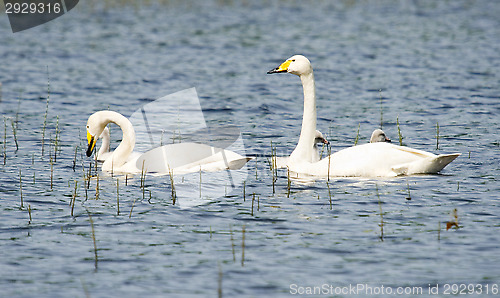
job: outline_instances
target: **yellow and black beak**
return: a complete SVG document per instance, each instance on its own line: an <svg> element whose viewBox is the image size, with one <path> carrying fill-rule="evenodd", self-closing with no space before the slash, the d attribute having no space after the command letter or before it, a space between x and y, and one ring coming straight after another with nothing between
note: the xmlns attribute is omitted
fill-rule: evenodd
<svg viewBox="0 0 500 298"><path fill-rule="evenodd" d="M284 62L279 66L278 67L267 72L267 74L271 74L278 73L287 72L289 66L292 61L290 60L288 60Z"/></svg>
<svg viewBox="0 0 500 298"><path fill-rule="evenodd" d="M91 156L96 144L97 139L93 136L87 131L87 135L88 147L86 153L87 157L89 157Z"/></svg>

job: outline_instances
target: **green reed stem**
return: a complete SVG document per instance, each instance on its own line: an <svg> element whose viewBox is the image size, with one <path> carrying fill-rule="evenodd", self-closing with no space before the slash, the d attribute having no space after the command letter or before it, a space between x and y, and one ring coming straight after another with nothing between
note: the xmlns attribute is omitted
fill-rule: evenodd
<svg viewBox="0 0 500 298"><path fill-rule="evenodd" d="M42 131L42 157L44 154L44 150L45 134L47 122L47 118L49 105L50 97L50 83L49 68L47 65L47 80L48 78L47 85L47 91L46 108L44 116L44 119Z"/></svg>
<svg viewBox="0 0 500 298"><path fill-rule="evenodd" d="M130 219L135 205L136 199L138 197L134 196L134 198L131 208L129 215L129 217Z"/></svg>
<svg viewBox="0 0 500 298"><path fill-rule="evenodd" d="M439 150L439 124L437 121L436 126L436 150Z"/></svg>
<svg viewBox="0 0 500 298"><path fill-rule="evenodd" d="M383 90L379 89L380 105L380 129L383 129L383 102L382 91Z"/></svg>
<svg viewBox="0 0 500 298"><path fill-rule="evenodd" d="M75 173L76 167L77 156L78 150L78 145L76 145L75 148L75 152L74 157L73 164L72 168Z"/></svg>
<svg viewBox="0 0 500 298"><path fill-rule="evenodd" d="M245 202L246 192L246 181L247 180L243 181L243 198Z"/></svg>
<svg viewBox="0 0 500 298"><path fill-rule="evenodd" d="M219 261L218 263L218 298L222 298L222 288L223 274L222 269Z"/></svg>
<svg viewBox="0 0 500 298"><path fill-rule="evenodd" d="M50 189L53 190L53 163L54 165L53 160L51 155L50 157L50 163L49 161L50 165L51 172L50 177Z"/></svg>
<svg viewBox="0 0 500 298"><path fill-rule="evenodd" d="M290 171L288 165L287 168L287 198L289 198L291 190L291 186Z"/></svg>
<svg viewBox="0 0 500 298"><path fill-rule="evenodd" d="M121 215L120 214L119 199L119 181L118 177L116 181L117 189L116 188L117 196L117 216Z"/></svg>
<svg viewBox="0 0 500 298"><path fill-rule="evenodd" d="M173 205L175 205L177 199L176 194L174 182L173 172L174 171L169 169L170 182L171 186L171 194Z"/></svg>
<svg viewBox="0 0 500 298"><path fill-rule="evenodd" d="M29 203L28 206L29 220L28 224L31 224L32 220L31 207Z"/></svg>
<svg viewBox="0 0 500 298"><path fill-rule="evenodd" d="M330 175L331 159L331 148L332 147L328 146L328 162L327 177L327 181L330 181Z"/></svg>
<svg viewBox="0 0 500 298"><path fill-rule="evenodd" d="M59 139L60 132L59 127L59 116L57 116L56 119L56 128L54 142L54 162L57 162L57 152L58 154L60 140Z"/></svg>
<svg viewBox="0 0 500 298"><path fill-rule="evenodd" d="M276 175L277 177L276 161L275 150L273 149L273 145L271 140L271 164L270 166L272 174L272 182L273 194L275 194L275 183L277 180Z"/></svg>
<svg viewBox="0 0 500 298"><path fill-rule="evenodd" d="M403 141L402 143L403 137L401 133L399 122L399 116L397 116L397 125L398 133L399 145L402 146L403 146Z"/></svg>
<svg viewBox="0 0 500 298"><path fill-rule="evenodd" d="M78 182L79 181L75 180L74 192L73 193L71 203L71 216L74 216L74 208L77 195L78 183Z"/></svg>
<svg viewBox="0 0 500 298"><path fill-rule="evenodd" d="M380 215L381 220L379 226L380 224L380 237L381 241L384 241L384 229L383 231L384 223L383 218L382 203L380 199L380 197L378 189L378 185L376 183L376 193L378 198L378 202Z"/></svg>
<svg viewBox="0 0 500 298"><path fill-rule="evenodd" d="M254 205L255 197L255 193L253 193L252 199L251 212L251 216L255 215L254 214Z"/></svg>
<svg viewBox="0 0 500 298"><path fill-rule="evenodd" d="M235 247L233 234L232 225L229 225L230 230L230 234L231 246L232 250L233 262L237 261L236 260L235 253Z"/></svg>
<svg viewBox="0 0 500 298"><path fill-rule="evenodd" d="M354 146L356 146L358 142L359 138L360 127L360 123L358 123L358 125L357 134L355 139Z"/></svg>
<svg viewBox="0 0 500 298"><path fill-rule="evenodd" d="M23 200L22 183L22 178L21 169L19 169L19 179L20 195L20 208L21 210L24 206L23 205Z"/></svg>
<svg viewBox="0 0 500 298"><path fill-rule="evenodd" d="M89 221L91 226L91 236L93 241L94 251L95 263L94 261L95 270L97 270L98 266L98 257L96 241L94 223L92 217L89 211L87 209L87 213L89 217Z"/></svg>
<svg viewBox="0 0 500 298"><path fill-rule="evenodd" d="M407 185L408 197L405 199L410 200L411 200L411 195L410 191L409 182L407 178Z"/></svg>
<svg viewBox="0 0 500 298"><path fill-rule="evenodd" d="M245 254L245 235L246 229L245 225L243 225L242 230L242 251L241 264L242 268L244 266Z"/></svg>
<svg viewBox="0 0 500 298"><path fill-rule="evenodd" d="M19 148L17 138L17 130L16 126L14 122L14 120L11 120L12 129L15 143L16 147L16 151L18 151Z"/></svg>
<svg viewBox="0 0 500 298"><path fill-rule="evenodd" d="M332 197L329 183L327 181L326 183L328 190L329 197L330 209L331 210L333 209L332 202Z"/></svg>
<svg viewBox="0 0 500 298"><path fill-rule="evenodd" d="M100 196L100 185L99 187L100 181L98 173L96 176L96 185L95 200L98 200Z"/></svg>
<svg viewBox="0 0 500 298"><path fill-rule="evenodd" d="M6 151L7 135L7 129L6 118L4 115L4 133L3 150L3 165L6 165Z"/></svg>

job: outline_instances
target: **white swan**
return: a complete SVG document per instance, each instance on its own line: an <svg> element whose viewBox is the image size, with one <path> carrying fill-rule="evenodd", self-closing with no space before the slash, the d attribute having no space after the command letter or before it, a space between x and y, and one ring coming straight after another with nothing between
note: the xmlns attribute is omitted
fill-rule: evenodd
<svg viewBox="0 0 500 298"><path fill-rule="evenodd" d="M373 131L373 132L370 139L370 143L381 142L388 142L390 143L391 141L381 129L377 129Z"/></svg>
<svg viewBox="0 0 500 298"><path fill-rule="evenodd" d="M320 159L320 155L319 151L318 144L322 144L329 145L329 142L318 129L317 131L316 129L314 142L313 149L313 157L312 161L315 162L319 161Z"/></svg>
<svg viewBox="0 0 500 298"><path fill-rule="evenodd" d="M87 122L87 132L88 148L86 154L90 157L94 149L97 140L96 136L102 137L104 146L107 137L109 143L109 133L106 137L106 126L110 123L115 123L122 129L123 135L121 143L110 155L106 156L105 147L100 152L98 156L105 157L102 167L103 171L123 173L138 173L142 171L158 173L159 174L182 174L200 171L217 171L229 169L240 169L250 158L244 157L234 152L202 144L194 143L185 143L166 145L153 149L143 154L138 153L133 151L135 144L135 131L130 121L122 115L116 112L110 111L100 111L91 115Z"/></svg>
<svg viewBox="0 0 500 298"><path fill-rule="evenodd" d="M141 155L137 153L132 154L135 143L135 133L132 125L129 120L120 114L112 111L100 111L91 115L88 119L86 128L87 132L88 147L86 153L89 158L92 154L98 137L102 135L106 127L110 123L114 123L121 128L123 135L122 140L118 147L113 152L107 156L102 165L102 171L134 173L139 171L135 164L136 159ZM103 138L106 135L105 132Z"/></svg>
<svg viewBox="0 0 500 298"><path fill-rule="evenodd" d="M316 102L314 76L312 67L308 59L301 55L296 55L288 59L275 69L270 70L267 74L278 73L291 73L299 76L303 85L304 101L304 111L301 131L298 143L288 159L287 167L294 173L317 176L341 176L364 177L392 177L400 175L405 175L431 173L437 173L461 154L455 154L437 155L423 151L382 142L370 143L343 149L315 163L312 154L316 128Z"/></svg>

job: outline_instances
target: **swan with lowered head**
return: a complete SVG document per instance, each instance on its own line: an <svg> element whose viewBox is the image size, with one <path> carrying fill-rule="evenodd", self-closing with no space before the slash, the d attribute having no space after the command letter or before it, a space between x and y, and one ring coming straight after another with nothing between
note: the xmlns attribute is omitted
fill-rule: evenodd
<svg viewBox="0 0 500 298"><path fill-rule="evenodd" d="M274 69L270 70L267 74L280 73L290 73L299 76L303 85L304 107L302 126L298 143L288 159L286 166L295 173L316 176L391 177L402 175L437 173L461 154L446 154L438 155L415 149L395 145L385 142L375 142L347 148L334 153L318 162L314 162L312 153L316 129L316 104L315 85L313 71L310 61L302 55L295 55Z"/></svg>
<svg viewBox="0 0 500 298"><path fill-rule="evenodd" d="M373 132L370 139L370 143L381 142L387 142L391 143L391 139L388 138L384 132L380 129L377 129L373 131Z"/></svg>
<svg viewBox="0 0 500 298"><path fill-rule="evenodd" d="M160 174L183 174L201 171L214 171L240 169L250 158L244 157L236 153L231 151L202 144L194 143L184 143L165 145L148 151L142 154L133 151L135 144L135 132L132 124L127 118L117 112L109 111L98 111L90 116L87 122L87 132L88 148L86 153L89 157L92 155L98 136L102 137L104 146L103 151L98 154L98 158L104 159L102 166L103 171L123 173L138 173L142 171L153 172ZM107 137L105 132L106 126L110 123L116 124L121 128L123 135L122 140L118 147L110 154L106 156L106 137L109 144L109 131Z"/></svg>
<svg viewBox="0 0 500 298"><path fill-rule="evenodd" d="M109 111L100 111L91 115L88 119L86 128L87 130L87 136L88 146L86 154L89 158L91 156L99 136L103 138L103 145L99 151L97 158L104 161L102 165L102 171L134 173L139 171L134 163L141 154L132 152L135 145L135 132L133 126L127 118L117 112ZM106 152L106 146L109 152L109 130L106 134L106 127L109 123L113 123L117 125L121 128L123 134L121 143L119 145L112 153Z"/></svg>

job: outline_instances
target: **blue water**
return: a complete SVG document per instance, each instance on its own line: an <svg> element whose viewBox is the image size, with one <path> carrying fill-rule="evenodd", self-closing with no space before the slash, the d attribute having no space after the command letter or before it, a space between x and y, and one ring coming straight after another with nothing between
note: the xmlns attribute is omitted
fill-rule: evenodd
<svg viewBox="0 0 500 298"><path fill-rule="evenodd" d="M224 297L285 297L321 286L345 287L365 284L375 287L420 287L427 296L430 287L439 286L439 296L445 296L446 284L474 284L472 295L482 286L484 296L500 284L500 183L500 18L500 6L494 1L346 1L331 3L324 1L206 1L199 3L176 1L113 5L81 2L73 11L44 25L12 35L6 15L0 16L0 80L1 85L0 166L0 288L3 297L215 297L220 289ZM91 113L108 108L128 116L145 104L163 96L192 87L196 88L206 122L238 125L248 154L258 157L249 163L245 187L206 199L199 206L185 208L173 203L169 178L148 176L143 191L137 178L119 182L119 215L117 208L116 177L100 176L97 199L95 178L86 193L84 177L91 161L85 157L85 122ZM359 127L359 143L367 142L373 129L380 127L381 111L383 129L394 142L398 140L397 120L405 145L436 153L463 153L439 174L388 179L347 179L321 180L306 185L293 183L288 194L286 172L279 170L274 190L268 162L273 142L279 156L290 154L297 142L302 118L302 90L297 76L265 74L293 54L304 54L311 60L315 73L318 101L318 128L328 137L334 151L354 144ZM48 93L49 97L43 156L41 139ZM60 141L57 159L51 163L56 135ZM89 213L93 221L97 251L96 263ZM73 217L70 204L75 187L78 182ZM455 208L459 226L446 230L447 222L455 221ZM439 129L439 147L436 151L436 125ZM208 185L222 193L223 185ZM114 134L113 147L119 142L119 134ZM16 129L17 149L12 124Z"/></svg>

